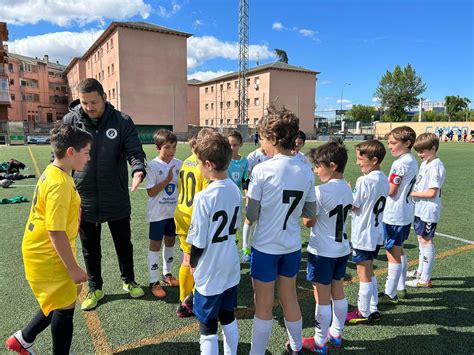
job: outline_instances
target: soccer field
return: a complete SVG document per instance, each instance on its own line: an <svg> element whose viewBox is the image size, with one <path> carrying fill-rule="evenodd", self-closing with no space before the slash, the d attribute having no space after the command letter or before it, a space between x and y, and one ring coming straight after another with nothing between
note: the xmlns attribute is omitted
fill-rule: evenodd
<svg viewBox="0 0 474 355"><path fill-rule="evenodd" d="M446 167L447 175L442 194L443 206L436 238L436 260L433 272L433 289L410 289L408 297L395 307L379 307L383 318L374 325L345 327L343 349L329 348L330 352L405 354L432 354L437 353L470 354L474 353L474 233L472 229L474 192L472 185L474 144L464 143L442 143L438 154ZM157 300L148 291L147 251L148 247L148 225L146 221L146 191L141 189L131 194L132 208L132 236L134 247L136 280L147 289L144 297L134 300L122 291L116 255L108 228L104 225L102 239L104 291L107 295L95 311L85 312L76 309L72 351L76 354L107 354L111 353L144 354L199 354L199 337L198 324L195 319L179 319L175 314L179 293L178 289L167 288L168 296L163 300ZM23 231L30 208L30 203L0 205L0 310L0 340L4 341L11 334L24 326L39 308L24 277L21 250ZM249 354L253 312L253 296L248 264L242 263L237 315L240 333L239 354ZM24 174L39 174L49 162L50 146L0 147L0 163L13 157L25 163L28 169ZM310 283L306 279L306 252L304 252L297 284L300 304L303 316L303 336L311 336L314 332L314 302ZM267 353L282 355L287 338L281 307L275 303L273 329ZM21 195L31 200L37 179L17 180L9 189L0 188L0 199ZM354 263L349 262L346 277L346 295L351 306L357 303L358 283ZM353 186L361 171L355 164L354 143L347 143L349 157L345 177ZM405 245L411 269L418 261L417 239L412 233ZM47 330L35 342L39 354L51 354L51 335ZM380 290L385 282L387 261L383 251L375 266ZM191 153L187 144L178 144L177 158L184 159ZM144 147L149 161L156 156L155 147L148 145ZM393 160L389 153L381 167L386 174ZM240 152L246 156L255 147L246 143ZM303 227L304 251L310 231ZM307 142L304 152L321 143ZM78 259L82 265L83 261L78 240ZM178 242L174 253L178 256ZM175 276L179 269L175 264ZM3 346L0 353L6 352Z"/></svg>

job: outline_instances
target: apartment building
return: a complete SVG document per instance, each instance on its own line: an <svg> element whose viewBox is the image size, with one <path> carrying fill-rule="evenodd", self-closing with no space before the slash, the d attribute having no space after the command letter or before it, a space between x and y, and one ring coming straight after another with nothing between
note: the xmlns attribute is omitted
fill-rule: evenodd
<svg viewBox="0 0 474 355"><path fill-rule="evenodd" d="M188 124L198 126L200 125L199 113L200 115L199 106L199 85L203 82L196 79L188 80L187 91L188 91L187 96L188 100L187 105L187 116Z"/></svg>
<svg viewBox="0 0 474 355"><path fill-rule="evenodd" d="M300 129L306 133L314 134L314 120L316 85L317 76L319 72L279 62L274 62L249 69L247 76L248 96L247 100L248 108L248 116L245 123L254 128L258 120L265 114L265 110L269 105L284 106L295 113L300 118ZM199 88L199 108L200 125L218 128L236 127L238 122L238 71L197 84Z"/></svg>
<svg viewBox="0 0 474 355"><path fill-rule="evenodd" d="M10 104L9 84L7 72L8 56L8 46L2 42L8 41L8 33L7 26L5 22L0 22L0 121L6 121L8 118L8 108Z"/></svg>
<svg viewBox="0 0 474 355"><path fill-rule="evenodd" d="M11 104L9 109L8 118L9 121L24 121L38 123L51 123L62 118L68 111L67 108L68 98L66 78L64 74L65 66L58 63L50 62L47 54L42 59L29 57L9 52L8 75Z"/></svg>
<svg viewBox="0 0 474 355"><path fill-rule="evenodd" d="M92 45L82 57L73 59L65 70L69 85L70 101L78 97L75 87L80 80L87 77L95 78L103 85L108 101L117 109L131 116L141 133L160 127L172 129L176 132L187 132L187 39L190 34L143 22L112 22L99 38Z"/></svg>

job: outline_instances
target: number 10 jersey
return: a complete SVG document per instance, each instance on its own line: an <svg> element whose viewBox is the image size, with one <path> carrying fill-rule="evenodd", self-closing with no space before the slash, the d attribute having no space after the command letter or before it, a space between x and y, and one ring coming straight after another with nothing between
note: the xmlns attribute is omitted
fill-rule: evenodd
<svg viewBox="0 0 474 355"><path fill-rule="evenodd" d="M351 190L347 182L343 179L331 179L326 183L315 188L316 194L316 223L311 230L311 234L307 250L309 253L326 257L336 258L350 254L349 242L347 238L345 222L348 214L351 209L353 199Z"/></svg>

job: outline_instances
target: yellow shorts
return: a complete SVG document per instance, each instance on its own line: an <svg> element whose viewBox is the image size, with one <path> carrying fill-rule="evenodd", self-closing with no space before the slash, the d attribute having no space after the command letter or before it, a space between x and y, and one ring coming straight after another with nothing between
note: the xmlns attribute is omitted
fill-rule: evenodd
<svg viewBox="0 0 474 355"><path fill-rule="evenodd" d="M45 316L48 316L50 312L56 309L61 309L69 306L75 302L77 298L78 285L74 284L70 277L69 279L42 281L33 281L27 280L39 304L41 309Z"/></svg>
<svg viewBox="0 0 474 355"><path fill-rule="evenodd" d="M180 243L180 247L183 251L183 252L187 254L191 254L191 244L190 244L186 242L187 235L184 235L180 234L179 237Z"/></svg>

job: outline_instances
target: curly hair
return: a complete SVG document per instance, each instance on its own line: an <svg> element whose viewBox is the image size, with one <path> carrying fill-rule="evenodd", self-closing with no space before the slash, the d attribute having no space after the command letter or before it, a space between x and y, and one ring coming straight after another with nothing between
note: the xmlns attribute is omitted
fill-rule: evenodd
<svg viewBox="0 0 474 355"><path fill-rule="evenodd" d="M273 105L267 108L268 113L258 122L258 130L261 136L267 139L275 138L275 146L281 147L283 149L294 149L296 140L299 130L299 119L295 114L284 107L279 109L275 108Z"/></svg>

